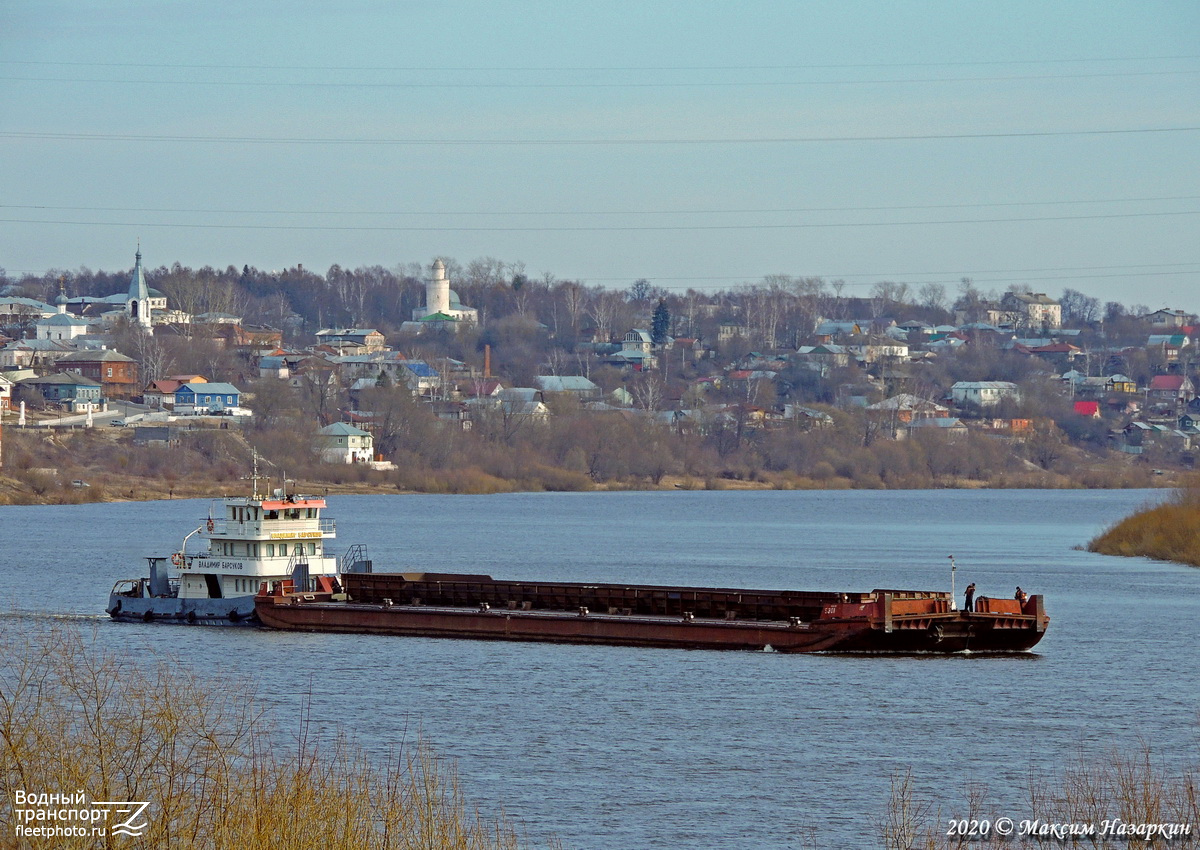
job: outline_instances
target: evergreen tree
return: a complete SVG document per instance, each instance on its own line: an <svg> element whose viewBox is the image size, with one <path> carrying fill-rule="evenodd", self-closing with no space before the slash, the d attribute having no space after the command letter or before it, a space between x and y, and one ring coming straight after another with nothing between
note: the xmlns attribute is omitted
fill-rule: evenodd
<svg viewBox="0 0 1200 850"><path fill-rule="evenodd" d="M664 298L660 298L653 312L651 330L651 339L654 345L661 346L666 341L670 324L670 313Z"/></svg>

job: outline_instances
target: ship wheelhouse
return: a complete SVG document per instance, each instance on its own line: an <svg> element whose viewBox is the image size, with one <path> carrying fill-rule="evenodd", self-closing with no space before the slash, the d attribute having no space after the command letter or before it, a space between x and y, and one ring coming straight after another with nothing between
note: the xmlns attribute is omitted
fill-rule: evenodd
<svg viewBox="0 0 1200 850"><path fill-rule="evenodd" d="M270 498L246 497L224 499L217 503L209 518L196 533L208 540L207 552L181 556L179 567L179 596L185 598L223 598L256 594L262 582L294 577L298 574L309 576L338 574L338 558L325 552L325 542L336 537L336 521L320 516L327 503L323 498L298 495L285 496L277 490Z"/></svg>

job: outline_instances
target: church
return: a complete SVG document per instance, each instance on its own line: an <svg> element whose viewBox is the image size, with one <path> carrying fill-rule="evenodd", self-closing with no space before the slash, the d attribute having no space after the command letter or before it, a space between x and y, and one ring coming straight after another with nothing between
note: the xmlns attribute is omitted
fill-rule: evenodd
<svg viewBox="0 0 1200 850"><path fill-rule="evenodd" d="M72 298L67 302L72 313L90 316L111 322L123 315L132 323L149 330L152 326L155 313L165 313L167 309L167 300L164 294L158 290L149 288L146 283L140 246L135 255L135 264L128 290L103 297L79 296Z"/></svg>
<svg viewBox="0 0 1200 850"><path fill-rule="evenodd" d="M458 294L451 289L444 262L439 258L433 263L431 279L426 283L426 305L413 310L413 321L420 322L453 321L474 323L478 321L478 310L464 306L459 300Z"/></svg>

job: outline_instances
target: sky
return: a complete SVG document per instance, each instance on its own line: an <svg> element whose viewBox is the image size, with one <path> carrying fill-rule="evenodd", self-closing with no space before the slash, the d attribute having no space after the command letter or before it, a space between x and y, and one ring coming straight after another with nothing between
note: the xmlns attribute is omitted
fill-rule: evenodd
<svg viewBox="0 0 1200 850"><path fill-rule="evenodd" d="M1043 0L661 2L319 0L6 0L0 6L0 266L13 276L56 269L128 269L139 244L147 265L326 269L487 257L525 264L525 272L622 289L641 277L670 291L727 289L777 274L845 280L845 294L866 294L875 282L942 283L953 294L964 276L984 290L1022 285L1057 296L1068 287L1109 302L1200 310L1200 3Z"/></svg>

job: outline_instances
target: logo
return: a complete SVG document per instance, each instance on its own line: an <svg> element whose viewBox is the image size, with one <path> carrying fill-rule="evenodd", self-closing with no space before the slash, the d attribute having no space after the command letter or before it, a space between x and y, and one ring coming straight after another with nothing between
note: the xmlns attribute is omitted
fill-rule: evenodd
<svg viewBox="0 0 1200 850"><path fill-rule="evenodd" d="M142 833L148 826L148 821L144 821L139 824L134 822L140 817L149 804L148 802L141 802L93 801L92 806L108 806L113 807L116 814L129 816L124 820L113 824L110 828L111 834L120 834L135 837L141 837Z"/></svg>
<svg viewBox="0 0 1200 850"><path fill-rule="evenodd" d="M16 836L23 838L103 837L109 835L122 835L135 838L142 837L150 822L142 816L150 803L142 801L91 801L85 791L69 793L31 793L18 789L13 796Z"/></svg>

